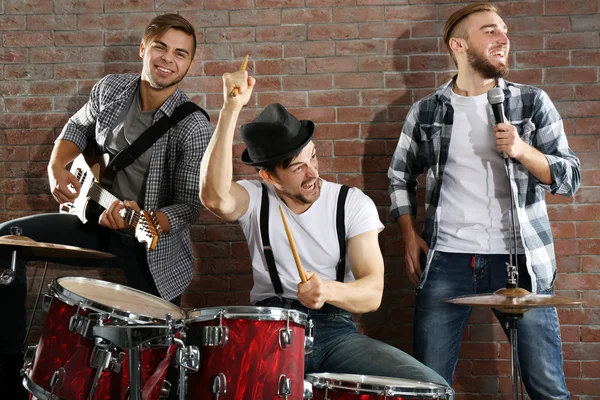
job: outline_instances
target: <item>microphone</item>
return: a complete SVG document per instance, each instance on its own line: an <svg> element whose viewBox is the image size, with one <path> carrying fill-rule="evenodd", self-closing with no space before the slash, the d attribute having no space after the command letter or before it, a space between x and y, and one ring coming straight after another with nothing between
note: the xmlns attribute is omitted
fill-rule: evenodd
<svg viewBox="0 0 600 400"><path fill-rule="evenodd" d="M495 125L505 122L503 102L505 98L503 90L499 87L494 87L487 92L487 98L492 108L494 116L495 121ZM505 152L501 152L503 158L508 159L508 157Z"/></svg>
<svg viewBox="0 0 600 400"><path fill-rule="evenodd" d="M487 92L487 97L488 101L492 107L496 125L504 122L504 112L503 103L505 99L503 90L499 87L494 87Z"/></svg>

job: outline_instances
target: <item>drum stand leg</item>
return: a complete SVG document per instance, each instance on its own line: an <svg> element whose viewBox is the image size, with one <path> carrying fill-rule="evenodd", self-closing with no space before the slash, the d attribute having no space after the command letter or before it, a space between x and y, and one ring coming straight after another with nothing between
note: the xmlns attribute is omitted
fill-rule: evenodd
<svg viewBox="0 0 600 400"><path fill-rule="evenodd" d="M503 314L506 319L506 327L508 328L510 336L511 360L511 371L513 390L513 400L519 400L519 372L518 353L517 330L518 322L523 316L523 314Z"/></svg>
<svg viewBox="0 0 600 400"><path fill-rule="evenodd" d="M31 314L29 323L27 328L25 337L22 346L26 352L27 348L27 343L30 332L34 319L37 308L42 291L47 271L48 266L48 262L45 262L44 270L42 276L40 284L38 290L38 292L34 306Z"/></svg>
<svg viewBox="0 0 600 400"><path fill-rule="evenodd" d="M129 349L129 358L128 362L130 374L130 385L129 389L130 396L130 400L141 400L141 362L140 358L142 345L141 344L133 348Z"/></svg>

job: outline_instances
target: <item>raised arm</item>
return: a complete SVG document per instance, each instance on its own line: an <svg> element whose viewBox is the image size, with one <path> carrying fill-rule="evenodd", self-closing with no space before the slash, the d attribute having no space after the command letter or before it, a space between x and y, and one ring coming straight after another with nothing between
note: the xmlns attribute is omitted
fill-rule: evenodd
<svg viewBox="0 0 600 400"><path fill-rule="evenodd" d="M245 213L248 207L249 199L247 191L241 186L233 181L233 165L232 154L233 138L238 117L242 107L249 101L256 79L249 77L247 71L239 71L231 74L227 73L223 75L223 85L224 101L216 128L202 160L200 172L200 199L206 208L222 219L228 221L235 221ZM239 88L237 96L233 97L229 95L235 87Z"/></svg>

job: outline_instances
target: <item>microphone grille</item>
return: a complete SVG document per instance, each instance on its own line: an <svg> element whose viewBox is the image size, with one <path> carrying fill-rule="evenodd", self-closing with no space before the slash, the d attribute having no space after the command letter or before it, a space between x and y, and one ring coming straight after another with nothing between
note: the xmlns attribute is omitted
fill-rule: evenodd
<svg viewBox="0 0 600 400"><path fill-rule="evenodd" d="M503 103L505 98L503 90L499 87L494 87L487 92L487 98L489 103L492 104L496 104Z"/></svg>

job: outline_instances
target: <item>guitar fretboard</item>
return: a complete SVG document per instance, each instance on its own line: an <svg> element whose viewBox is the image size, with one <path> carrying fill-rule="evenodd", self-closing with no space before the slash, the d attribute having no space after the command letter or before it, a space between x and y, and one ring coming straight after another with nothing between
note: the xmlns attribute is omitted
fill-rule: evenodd
<svg viewBox="0 0 600 400"><path fill-rule="evenodd" d="M91 199L99 204L104 208L108 209L113 202L121 200L115 196L105 189L98 184L94 182L91 186L88 194ZM123 218L128 224L135 228L139 221L140 217L139 213L126 206L125 210L125 214Z"/></svg>

